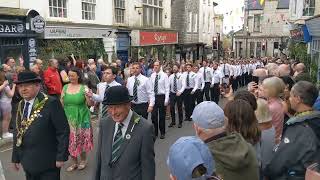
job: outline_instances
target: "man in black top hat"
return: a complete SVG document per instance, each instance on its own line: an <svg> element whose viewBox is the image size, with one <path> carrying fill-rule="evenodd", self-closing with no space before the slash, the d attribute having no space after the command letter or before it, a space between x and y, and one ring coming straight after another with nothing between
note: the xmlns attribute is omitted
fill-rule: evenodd
<svg viewBox="0 0 320 180"><path fill-rule="evenodd" d="M23 99L19 102L16 119L16 126L14 130L14 140L13 145L12 160L15 170L20 170L20 162L25 172L27 180L60 180L60 169L68 159L69 131L69 126L62 106L59 100L50 97L40 92L40 84L41 80L34 72L28 71L18 73L18 78L16 82L20 94Z"/></svg>
<svg viewBox="0 0 320 180"><path fill-rule="evenodd" d="M155 180L154 137L154 129L152 123L131 110L131 100L132 100L126 87L122 86L115 86L109 88L104 99L103 104L108 106L108 115L102 117L100 124L95 166L92 180L120 180L124 179L137 180Z"/></svg>

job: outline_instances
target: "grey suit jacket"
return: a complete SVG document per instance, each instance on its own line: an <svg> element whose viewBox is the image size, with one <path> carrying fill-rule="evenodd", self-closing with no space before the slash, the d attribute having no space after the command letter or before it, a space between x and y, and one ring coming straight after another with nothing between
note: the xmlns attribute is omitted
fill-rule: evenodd
<svg viewBox="0 0 320 180"><path fill-rule="evenodd" d="M155 166L154 139L154 129L152 123L146 120L134 112L133 114L126 132L123 144L121 146L120 151L121 155L115 163L111 164L112 143L115 127L115 123L110 116L101 119L99 135L98 140L98 144L96 156L96 160L94 170L94 175L93 180L155 180ZM138 118L140 118L139 123L135 124L133 120ZM125 138L129 136L130 133L131 138Z"/></svg>

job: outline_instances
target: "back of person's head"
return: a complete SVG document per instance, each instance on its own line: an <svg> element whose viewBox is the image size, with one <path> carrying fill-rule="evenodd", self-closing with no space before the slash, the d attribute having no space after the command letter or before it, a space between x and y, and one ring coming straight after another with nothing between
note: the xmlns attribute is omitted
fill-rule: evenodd
<svg viewBox="0 0 320 180"><path fill-rule="evenodd" d="M178 180L188 180L197 179L201 177L205 178L210 176L214 173L215 169L215 164L212 155L208 147L203 141L196 137L192 136L186 137L181 137L170 147L167 160L167 164L169 168L171 175L171 179Z"/></svg>
<svg viewBox="0 0 320 180"><path fill-rule="evenodd" d="M279 75L278 66L278 65L274 63L270 63L266 66L267 72L268 70L268 75L277 76Z"/></svg>
<svg viewBox="0 0 320 180"><path fill-rule="evenodd" d="M299 63L295 66L295 70L299 73L306 72L306 67L304 63Z"/></svg>
<svg viewBox="0 0 320 180"><path fill-rule="evenodd" d="M285 76L289 76L291 71L290 66L286 64L281 64L281 66L280 64L278 68L279 70L279 77Z"/></svg>
<svg viewBox="0 0 320 180"><path fill-rule="evenodd" d="M313 106L319 94L319 92L315 85L310 82L304 81L299 81L292 87L291 92L294 97L298 97L303 104L308 106L311 107Z"/></svg>
<svg viewBox="0 0 320 180"><path fill-rule="evenodd" d="M227 119L227 126L226 128L227 132L231 133L233 132L237 132L241 134L245 140L253 145L260 141L261 133L258 127L258 122L254 111L252 107L247 101L240 99L236 100L234 100L229 102L226 106L224 110L225 115Z"/></svg>
<svg viewBox="0 0 320 180"><path fill-rule="evenodd" d="M236 93L234 97L234 100L241 99L246 101L250 104L254 111L257 109L257 102L255 96L253 94L246 90L241 90L237 92Z"/></svg>
<svg viewBox="0 0 320 180"><path fill-rule="evenodd" d="M280 78L276 77L272 77L265 79L262 84L263 88L268 93L266 94L265 94L268 98L273 97L279 97L281 93L283 93L285 86L284 82Z"/></svg>

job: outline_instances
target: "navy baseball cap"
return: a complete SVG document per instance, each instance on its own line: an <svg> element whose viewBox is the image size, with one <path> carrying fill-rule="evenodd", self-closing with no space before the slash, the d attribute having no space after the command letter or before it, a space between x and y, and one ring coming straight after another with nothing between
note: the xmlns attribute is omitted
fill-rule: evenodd
<svg viewBox="0 0 320 180"><path fill-rule="evenodd" d="M167 160L167 164L170 170L171 174L179 180L192 180L192 173L194 169L198 166L202 164L207 170L205 176L211 176L215 170L215 166L213 158L211 153L209 149L205 143L197 137L193 136L188 136L186 137L181 137L170 147L168 156Z"/></svg>

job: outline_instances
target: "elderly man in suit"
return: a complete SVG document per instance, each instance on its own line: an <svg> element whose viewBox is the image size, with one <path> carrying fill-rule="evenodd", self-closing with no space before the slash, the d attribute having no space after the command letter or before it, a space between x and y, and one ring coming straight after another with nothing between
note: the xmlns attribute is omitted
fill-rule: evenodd
<svg viewBox="0 0 320 180"><path fill-rule="evenodd" d="M123 180L127 179L132 180L155 180L154 137L154 129L152 123L131 110L131 100L132 100L126 87L122 86L113 86L115 87L110 87L106 94L103 104L108 105L108 115L107 115L101 119L96 158L96 162L93 180Z"/></svg>
<svg viewBox="0 0 320 180"><path fill-rule="evenodd" d="M18 79L16 82L20 95L24 99L19 102L18 111L16 118L16 126L14 132L14 139L12 156L12 160L15 170L20 170L20 163L25 171L26 179L29 180L60 180L60 169L68 159L69 133L70 129L62 106L59 100L48 96L40 92L40 84L41 80L34 72L28 71L18 73Z"/></svg>

